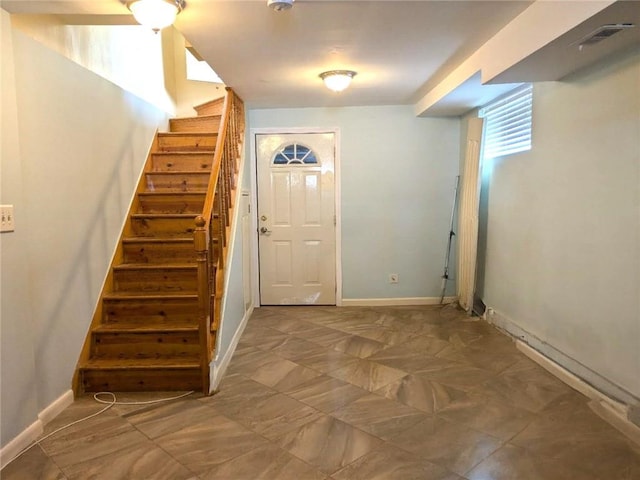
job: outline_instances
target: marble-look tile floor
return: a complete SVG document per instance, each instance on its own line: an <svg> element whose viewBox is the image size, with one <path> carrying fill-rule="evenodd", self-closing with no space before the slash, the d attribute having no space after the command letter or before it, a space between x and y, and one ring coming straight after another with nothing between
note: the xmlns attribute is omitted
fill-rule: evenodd
<svg viewBox="0 0 640 480"><path fill-rule="evenodd" d="M61 479L346 480L627 480L640 479L640 448L592 412L586 399L521 354L510 339L482 321L472 319L450 307L337 308L333 307L263 307L253 312L218 393L209 397L197 394L163 404L114 407L99 416L58 433L27 452L0 472L1 479ZM46 427L46 432L104 408L88 396L79 399ZM154 399L169 394L118 394L121 401Z"/></svg>

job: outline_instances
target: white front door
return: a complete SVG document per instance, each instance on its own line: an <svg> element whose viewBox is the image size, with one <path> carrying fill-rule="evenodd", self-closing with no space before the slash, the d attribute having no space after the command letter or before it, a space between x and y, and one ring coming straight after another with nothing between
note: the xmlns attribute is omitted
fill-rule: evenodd
<svg viewBox="0 0 640 480"><path fill-rule="evenodd" d="M336 305L336 252L334 176L335 152L335 133L287 134L256 134L260 287L260 304L265 305L294 305L313 304Z"/></svg>

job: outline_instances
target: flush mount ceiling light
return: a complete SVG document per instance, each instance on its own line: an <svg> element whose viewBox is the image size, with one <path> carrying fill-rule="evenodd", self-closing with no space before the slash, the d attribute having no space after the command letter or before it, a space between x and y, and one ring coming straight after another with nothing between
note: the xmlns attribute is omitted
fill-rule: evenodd
<svg viewBox="0 0 640 480"><path fill-rule="evenodd" d="M324 82L325 86L331 90L336 92L340 92L346 89L350 85L351 81L358 72L347 70L331 70L333 71L322 72L319 76Z"/></svg>
<svg viewBox="0 0 640 480"><path fill-rule="evenodd" d="M160 30L173 24L177 15L185 8L185 0L134 0L127 2L127 7L133 14L137 22L152 29L156 33Z"/></svg>
<svg viewBox="0 0 640 480"><path fill-rule="evenodd" d="M267 0L267 5L274 10L279 12L280 11L291 9L295 0Z"/></svg>

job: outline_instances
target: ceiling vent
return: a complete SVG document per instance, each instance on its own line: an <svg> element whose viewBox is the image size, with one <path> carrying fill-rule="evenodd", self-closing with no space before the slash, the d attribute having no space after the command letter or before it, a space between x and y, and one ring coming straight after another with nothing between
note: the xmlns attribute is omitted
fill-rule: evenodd
<svg viewBox="0 0 640 480"><path fill-rule="evenodd" d="M621 23L619 24L609 24L601 26L578 41L572 43L571 45L578 44L580 51L584 47L593 45L607 39L623 30L635 27L635 25L631 23Z"/></svg>

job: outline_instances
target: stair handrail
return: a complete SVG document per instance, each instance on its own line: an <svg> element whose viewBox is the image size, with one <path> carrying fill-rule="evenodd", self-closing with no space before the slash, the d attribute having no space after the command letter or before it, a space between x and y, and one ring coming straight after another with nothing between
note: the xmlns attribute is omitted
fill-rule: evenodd
<svg viewBox="0 0 640 480"><path fill-rule="evenodd" d="M224 268L227 251L226 247L227 231L230 221L229 209L233 207L235 179L238 169L239 144L244 123L243 101L229 87L224 100L210 177L202 214L195 219L194 246L197 255L198 275L199 335L200 339L202 382L204 392L209 393L209 366L213 352L213 338L212 331L216 329L220 319L220 298L224 291ZM214 259L214 247L218 243L218 256Z"/></svg>

